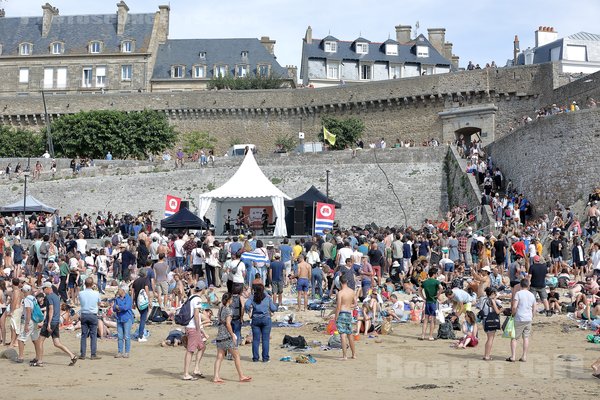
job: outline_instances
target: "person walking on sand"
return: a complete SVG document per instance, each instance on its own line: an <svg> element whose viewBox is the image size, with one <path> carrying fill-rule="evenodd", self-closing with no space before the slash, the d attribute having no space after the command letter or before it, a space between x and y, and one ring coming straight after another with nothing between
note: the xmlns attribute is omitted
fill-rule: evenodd
<svg viewBox="0 0 600 400"><path fill-rule="evenodd" d="M297 307L298 311L306 311L308 304L308 292L311 275L311 265L305 261L304 255L298 255L298 264L297 287ZM301 300L305 300L303 306Z"/></svg>
<svg viewBox="0 0 600 400"><path fill-rule="evenodd" d="M527 353L529 345L529 337L531 333L532 321L536 311L536 298L529 290L529 281L526 279L522 279L520 285L520 290L516 293L512 302L512 315L514 318L514 325L515 335L513 339L511 339L511 356L505 360L513 363L516 358L516 352L517 340L522 337L523 341L523 353L519 361L523 362L527 362Z"/></svg>
<svg viewBox="0 0 600 400"><path fill-rule="evenodd" d="M352 327L352 316L351 312L357 305L355 294L354 290L349 288L346 276L342 275L339 279L341 285L341 289L337 294L337 303L335 316L336 324L340 336L342 348L342 356L341 360L347 360L347 346L349 341L349 343L352 355L352 359L356 359L355 346Z"/></svg>
<svg viewBox="0 0 600 400"><path fill-rule="evenodd" d="M85 289L79 293L79 302L81 306L80 311L81 330L80 349L80 354L79 359L84 360L86 357L86 347L87 337L90 337L91 360L98 360L102 358L96 354L97 348L98 314L98 307L100 303L100 297L98 292L92 289L94 283L92 277L85 278Z"/></svg>
<svg viewBox="0 0 600 400"><path fill-rule="evenodd" d="M418 340L424 340L428 324L429 326L429 340L431 341L435 340L433 336L433 332L435 327L435 319L438 306L438 298L442 291L442 285L436 278L438 272L437 268L433 267L429 269L428 274L429 278L422 282L420 289L420 296L425 299L425 317L422 326L422 334Z"/></svg>
<svg viewBox="0 0 600 400"><path fill-rule="evenodd" d="M54 293L52 283L50 282L46 282L42 285L46 300L47 308L44 322L40 332L39 343L39 350L37 366L43 366L44 342L46 338L52 337L53 345L69 356L70 360L69 366L74 366L78 359L76 355L69 350L66 346L61 343L59 331L60 321L60 298Z"/></svg>
<svg viewBox="0 0 600 400"><path fill-rule="evenodd" d="M231 303L232 301L232 295L228 293L224 293L222 299L220 308L218 312L218 331L216 339L217 353L214 366L214 372L213 383L222 385L225 381L220 376L220 371L221 365L227 351L231 352L239 378L239 382L244 383L249 382L253 379L242 374L240 357L237 345L238 341L237 337L233 331L231 323L232 315Z"/></svg>
<svg viewBox="0 0 600 400"><path fill-rule="evenodd" d="M202 297L206 289L206 281L199 280L194 289L194 293L190 299L189 304L191 311L192 318L186 327L185 331L188 338L187 343L184 361L184 374L182 379L188 381L200 379L205 377L199 370L199 364L202 358L206 348L206 342L209 338L204 329L204 323L201 312L202 306ZM196 353L195 367L192 375L188 372L194 353Z"/></svg>

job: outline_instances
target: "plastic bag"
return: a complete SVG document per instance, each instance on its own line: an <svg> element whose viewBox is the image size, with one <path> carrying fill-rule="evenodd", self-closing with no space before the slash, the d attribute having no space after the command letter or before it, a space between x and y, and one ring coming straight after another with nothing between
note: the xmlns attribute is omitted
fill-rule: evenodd
<svg viewBox="0 0 600 400"><path fill-rule="evenodd" d="M445 323L445 317L443 312L439 310L437 310L436 313L436 318L437 320L440 324Z"/></svg>
<svg viewBox="0 0 600 400"><path fill-rule="evenodd" d="M514 339L515 337L514 319L512 316L508 317L503 328L503 332L502 336L503 338L507 338Z"/></svg>

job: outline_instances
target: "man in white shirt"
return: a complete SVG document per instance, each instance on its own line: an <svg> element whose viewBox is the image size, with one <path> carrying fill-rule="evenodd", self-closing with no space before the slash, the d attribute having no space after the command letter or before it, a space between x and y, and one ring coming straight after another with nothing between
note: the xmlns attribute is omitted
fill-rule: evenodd
<svg viewBox="0 0 600 400"><path fill-rule="evenodd" d="M77 250L84 257L87 251L87 242L84 238L84 234L81 231L78 235L78 239L76 240Z"/></svg>
<svg viewBox="0 0 600 400"><path fill-rule="evenodd" d="M246 273L246 269L245 265L242 261L238 259L238 255L235 253L231 253L230 269L229 273L232 283L231 294L240 294L242 291L244 285Z"/></svg>
<svg viewBox="0 0 600 400"><path fill-rule="evenodd" d="M516 350L517 340L522 337L523 339L523 353L519 361L524 362L527 360L527 353L529 345L529 337L531 333L532 322L536 309L536 300L535 295L528 290L530 284L527 279L522 279L520 285L520 289L515 295L512 302L512 315L514 318L515 337L511 341L511 357L506 360L514 363L516 359Z"/></svg>
<svg viewBox="0 0 600 400"><path fill-rule="evenodd" d="M199 364L203 356L206 347L205 343L209 337L204 330L204 325L202 317L202 297L206 288L206 283L199 280L194 289L194 292L187 306L191 307L191 313L192 317L185 330L188 338L184 363L184 371L183 380L197 380L198 376L203 377L199 370ZM193 376L189 372L189 367L193 356L197 351Z"/></svg>
<svg viewBox="0 0 600 400"><path fill-rule="evenodd" d="M453 261L449 258L449 252L447 248L443 248L442 251L442 258L439 263L440 269L442 271L446 274L446 278L445 282L451 282L453 278L454 268L455 270L455 265Z"/></svg>
<svg viewBox="0 0 600 400"><path fill-rule="evenodd" d="M182 234L179 234L177 240L174 241L175 256L176 262L176 267L181 273L184 265L184 263L185 252L183 248L185 242Z"/></svg>
<svg viewBox="0 0 600 400"><path fill-rule="evenodd" d="M345 266L346 264L346 259L351 258L352 260L353 256L353 252L354 253L348 240L344 241L344 247L338 250L337 259L336 265L341 266Z"/></svg>

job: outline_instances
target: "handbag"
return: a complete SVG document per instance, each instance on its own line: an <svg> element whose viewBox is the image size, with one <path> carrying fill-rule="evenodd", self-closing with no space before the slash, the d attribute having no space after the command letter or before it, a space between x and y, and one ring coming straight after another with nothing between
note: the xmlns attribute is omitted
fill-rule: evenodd
<svg viewBox="0 0 600 400"><path fill-rule="evenodd" d="M492 307L490 307L489 303L486 303L489 309L488 314L484 317L483 321L484 331L494 331L500 329L501 327L500 317L498 313L496 313Z"/></svg>
<svg viewBox="0 0 600 400"><path fill-rule="evenodd" d="M515 337L514 318L510 315L505 321L504 325L503 326L503 332L502 336L503 338L507 338L514 339Z"/></svg>

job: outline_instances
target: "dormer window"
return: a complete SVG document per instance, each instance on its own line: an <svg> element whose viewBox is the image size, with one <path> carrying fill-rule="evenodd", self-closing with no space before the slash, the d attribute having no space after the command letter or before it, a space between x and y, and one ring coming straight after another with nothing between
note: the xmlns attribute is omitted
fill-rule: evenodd
<svg viewBox="0 0 600 400"><path fill-rule="evenodd" d="M247 58L248 56L248 51L242 51L241 53L241 57L243 58Z"/></svg>
<svg viewBox="0 0 600 400"><path fill-rule="evenodd" d="M396 44L387 44L386 43L385 48L386 55L398 55L398 45Z"/></svg>
<svg viewBox="0 0 600 400"><path fill-rule="evenodd" d="M331 41L326 41L324 44L324 48L325 52L335 53L337 50L337 42Z"/></svg>
<svg viewBox="0 0 600 400"><path fill-rule="evenodd" d="M64 47L63 43L59 42L55 42L51 44L51 52L52 54L57 55L62 54L64 51Z"/></svg>
<svg viewBox="0 0 600 400"><path fill-rule="evenodd" d="M418 45L417 48L416 53L417 57L429 57L429 47L427 46Z"/></svg>
<svg viewBox="0 0 600 400"><path fill-rule="evenodd" d="M206 52L203 51L199 53L199 58L204 60L205 58L206 60Z"/></svg>
<svg viewBox="0 0 600 400"><path fill-rule="evenodd" d="M204 65L198 65L194 66L194 78L206 78L206 66Z"/></svg>
<svg viewBox="0 0 600 400"><path fill-rule="evenodd" d="M171 69L171 77L174 78L183 78L185 73L185 67L180 65L176 65L178 66L173 66Z"/></svg>
<svg viewBox="0 0 600 400"><path fill-rule="evenodd" d="M356 53L359 54L368 54L368 44L366 43L356 43Z"/></svg>
<svg viewBox="0 0 600 400"><path fill-rule="evenodd" d="M101 42L97 41L92 41L94 42L90 42L89 47L89 53L93 54L97 54L101 52Z"/></svg>
<svg viewBox="0 0 600 400"><path fill-rule="evenodd" d="M19 47L19 54L23 56L27 56L31 55L33 45L30 43L21 43Z"/></svg>
<svg viewBox="0 0 600 400"><path fill-rule="evenodd" d="M133 42L131 41L123 41L121 44L121 52L124 53L131 53L133 50Z"/></svg>

